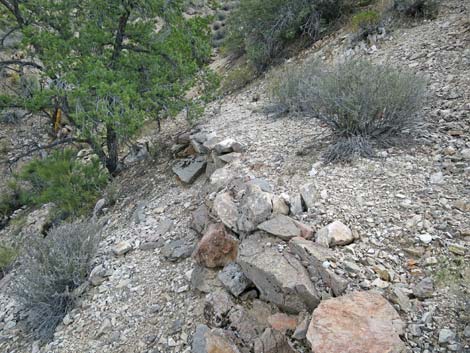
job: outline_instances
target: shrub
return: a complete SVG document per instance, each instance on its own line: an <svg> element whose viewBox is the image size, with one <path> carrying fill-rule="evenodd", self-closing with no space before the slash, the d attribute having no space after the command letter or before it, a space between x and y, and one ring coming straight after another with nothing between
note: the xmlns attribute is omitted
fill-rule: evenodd
<svg viewBox="0 0 470 353"><path fill-rule="evenodd" d="M25 322L27 330L34 336L40 339L47 339L51 338L56 327L67 313L76 304L77 294L73 292L85 282L91 270L92 261L96 254L99 240L99 230L97 226L91 223L77 223L73 224L65 224L51 229L45 238L38 237L31 239L31 242L20 258L20 266L14 282L13 294L24 307L28 313Z"/></svg>
<svg viewBox="0 0 470 353"><path fill-rule="evenodd" d="M344 0L319 0L315 1L307 0L274 0L270 1L258 0L241 0L239 5L230 16L227 22L228 33L225 45L227 50L233 53L240 54L246 52L248 59L255 65L258 70L263 70L275 57L279 56L286 44L294 38L304 35L314 38L320 34L320 19L330 20L340 16Z"/></svg>
<svg viewBox="0 0 470 353"><path fill-rule="evenodd" d="M394 0L394 4L393 6L396 11L404 15L411 17L436 18L438 14L439 10L439 0Z"/></svg>
<svg viewBox="0 0 470 353"><path fill-rule="evenodd" d="M227 76L223 78L221 88L221 92L224 94L236 91L244 87L258 76L255 68L248 64L236 68L230 71Z"/></svg>
<svg viewBox="0 0 470 353"><path fill-rule="evenodd" d="M370 34L372 34L376 32L380 24L381 19L379 13L372 10L360 12L354 15L351 20L351 24L353 29L357 33L359 38L366 38Z"/></svg>
<svg viewBox="0 0 470 353"><path fill-rule="evenodd" d="M8 270L8 269L16 258L17 254L16 250L8 246L0 244L0 278L4 277L3 276L3 273Z"/></svg>
<svg viewBox="0 0 470 353"><path fill-rule="evenodd" d="M349 160L355 155L370 156L372 153L371 142L385 144L390 143L405 131L417 126L419 119L419 111L424 101L425 89L424 81L407 71L395 69L387 65L375 65L367 61L353 60L326 69L316 62L309 62L299 68L289 70L281 74L274 83L272 92L278 111L305 115L316 118L331 129L336 142L324 156L327 161Z"/></svg>
<svg viewBox="0 0 470 353"><path fill-rule="evenodd" d="M41 160L35 160L26 165L17 177L19 181L29 183L30 187L27 191L23 190L20 195L21 203L27 205L32 205L36 206L52 202L56 205L59 211L66 216L79 216L84 214L90 210L106 185L108 181L108 175L100 166L99 161L93 160L87 163L77 160L74 151L68 149L61 151L56 151L46 158Z"/></svg>

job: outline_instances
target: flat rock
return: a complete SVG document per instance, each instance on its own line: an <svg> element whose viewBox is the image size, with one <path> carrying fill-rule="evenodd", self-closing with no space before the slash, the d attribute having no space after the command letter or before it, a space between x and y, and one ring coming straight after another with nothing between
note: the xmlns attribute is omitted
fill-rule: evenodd
<svg viewBox="0 0 470 353"><path fill-rule="evenodd" d="M210 222L210 217L209 210L206 205L202 204L204 205L199 206L196 210L191 213L191 222L190 227L198 233L201 234L203 233Z"/></svg>
<svg viewBox="0 0 470 353"><path fill-rule="evenodd" d="M238 264L233 262L227 265L219 272L218 277L226 289L233 295L237 297L241 294L248 288L252 285L252 282L246 277L241 268Z"/></svg>
<svg viewBox="0 0 470 353"><path fill-rule="evenodd" d="M290 346L288 342L286 337L281 333L274 330L268 327L259 338L255 340L254 345L254 353L295 353L294 349Z"/></svg>
<svg viewBox="0 0 470 353"><path fill-rule="evenodd" d="M239 217L239 213L238 209L229 192L225 192L217 195L214 201L213 206L213 211L223 224L232 230L236 232L237 228L237 222Z"/></svg>
<svg viewBox="0 0 470 353"><path fill-rule="evenodd" d="M273 330L278 331L282 333L286 333L289 330L293 332L296 328L298 324L298 320L297 316L290 315L283 313L278 313L271 315L268 319L268 321L270 325Z"/></svg>
<svg viewBox="0 0 470 353"><path fill-rule="evenodd" d="M209 329L206 325L198 325L195 332L193 336L193 340L191 349L191 353L240 353L237 347L225 336L221 330L213 330Z"/></svg>
<svg viewBox="0 0 470 353"><path fill-rule="evenodd" d="M193 270L192 270L190 278L191 288L199 291L203 293L209 293L214 291L218 289L223 289L223 286L217 276L218 271L211 269L198 265L197 264Z"/></svg>
<svg viewBox="0 0 470 353"><path fill-rule="evenodd" d="M185 159L177 162L173 167L173 171L178 177L182 182L189 184L193 183L197 178L200 175L204 172L207 163L205 158L201 156L197 156L197 157Z"/></svg>
<svg viewBox="0 0 470 353"><path fill-rule="evenodd" d="M310 310L316 307L319 303L320 297L316 289L310 280L308 272L298 260L293 255L286 253L282 254L273 246L267 244L271 239L254 234L243 241L240 247L239 256L237 261L240 265L247 277L253 282L260 292L260 299L271 302L283 310L289 313L297 313ZM271 242L276 243L275 238Z"/></svg>
<svg viewBox="0 0 470 353"><path fill-rule="evenodd" d="M414 288L413 289L413 295L419 299L424 299L432 297L434 290L433 282L431 278L430 277L426 277L416 284Z"/></svg>
<svg viewBox="0 0 470 353"><path fill-rule="evenodd" d="M162 249L162 255L168 260L174 262L187 258L191 255L194 249L194 244L191 243L183 239L175 239L164 245Z"/></svg>
<svg viewBox="0 0 470 353"><path fill-rule="evenodd" d="M403 333L404 325L396 311L391 304L378 293L370 291L366 292L355 292L336 298L323 301L313 313L307 335L307 339L311 345L313 353L330 353L334 352L349 353L375 353L379 352L396 353L404 353L405 347L399 336Z"/></svg>
<svg viewBox="0 0 470 353"><path fill-rule="evenodd" d="M353 235L350 229L340 221L334 221L334 222L324 227L317 232L316 237L316 242L326 247L330 247L340 245L346 245L352 243L354 239Z"/></svg>
<svg viewBox="0 0 470 353"><path fill-rule="evenodd" d="M234 170L233 170L227 166L226 167L220 168L215 170L210 176L210 186L213 191L217 192L221 190L232 182L237 176ZM215 168L217 168L217 165L216 167L214 163Z"/></svg>
<svg viewBox="0 0 470 353"><path fill-rule="evenodd" d="M122 256L131 251L132 249L132 244L128 241L121 241L113 246L112 248L112 252L117 256Z"/></svg>
<svg viewBox="0 0 470 353"><path fill-rule="evenodd" d="M199 264L209 268L222 267L236 260L238 252L238 240L235 238L227 231L222 223L211 224L198 244L193 254L194 260Z"/></svg>
<svg viewBox="0 0 470 353"><path fill-rule="evenodd" d="M258 225L258 229L266 232L287 241L294 237L299 237L301 234L300 230L295 223L290 217L278 214L273 216L273 218Z"/></svg>

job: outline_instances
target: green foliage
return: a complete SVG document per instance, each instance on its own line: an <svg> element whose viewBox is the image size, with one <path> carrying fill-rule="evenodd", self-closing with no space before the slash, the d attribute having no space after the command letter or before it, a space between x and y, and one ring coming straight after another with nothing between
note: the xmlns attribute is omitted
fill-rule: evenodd
<svg viewBox="0 0 470 353"><path fill-rule="evenodd" d="M410 130L416 126L419 120L419 111L423 104L425 96L425 85L423 80L408 71L395 69L387 65L375 65L367 61L352 60L332 67L324 67L316 61L309 62L299 67L289 69L279 75L274 83L272 92L277 110L316 118L331 129L336 142L325 155L327 161L348 160L357 154L365 156L372 154L371 141L385 144L402 135L404 130Z"/></svg>
<svg viewBox="0 0 470 353"><path fill-rule="evenodd" d="M439 12L439 8L440 2L439 0L394 0L393 6L396 11L406 16L413 17L420 17L432 19L436 18Z"/></svg>
<svg viewBox="0 0 470 353"><path fill-rule="evenodd" d="M260 0L241 0L239 5L230 16L227 23L228 31L225 50L237 54L246 53L248 58L258 70L262 70L281 54L286 45L293 40L301 36L316 38L321 32L321 22L327 22L339 17L344 9L345 1L341 0L291 0L287 1L283 0L264 1Z"/></svg>
<svg viewBox="0 0 470 353"><path fill-rule="evenodd" d="M69 310L75 305L78 295L75 290L85 282L91 270L92 262L96 254L98 244L100 239L98 226L90 223L76 223L74 224L64 224L56 228L52 228L44 239L40 236L31 238L20 258L21 265L15 277L13 293L17 300L23 304L28 314L26 319L27 327L34 337L41 339L48 339L52 337L55 329Z"/></svg>
<svg viewBox="0 0 470 353"><path fill-rule="evenodd" d="M208 18L192 17L188 19L183 16L185 0L168 1L164 0L69 0L65 1L29 0L23 4L24 18L35 18L23 26L24 44L32 57L38 58L44 67L41 80L49 83L19 103L27 109L33 111L52 111L59 105L76 128L81 139L88 141L111 173L117 169L118 143L133 136L147 119L173 116L186 105L184 94L195 82L195 76L207 63L211 53ZM101 146L108 144L107 149Z"/></svg>
<svg viewBox="0 0 470 353"><path fill-rule="evenodd" d="M380 25L381 17L377 11L369 10L367 11L363 11L356 14L351 18L351 25L354 31L358 32L358 34L362 37L366 36L373 33L377 31L377 27Z"/></svg>
<svg viewBox="0 0 470 353"><path fill-rule="evenodd" d="M2 272L6 271L16 258L17 257L17 253L15 249L11 248L11 247L0 244L0 278L1 276L2 278L1 273Z"/></svg>
<svg viewBox="0 0 470 353"><path fill-rule="evenodd" d="M244 87L258 76L256 69L252 65L246 64L229 71L228 74L223 79L221 89L222 94L232 93Z"/></svg>
<svg viewBox="0 0 470 353"><path fill-rule="evenodd" d="M77 160L75 153L71 150L66 150L55 152L43 160L34 160L25 166L17 177L18 181L29 185L28 190L22 189L20 192L20 203L26 205L40 205L53 202L61 214L65 216L79 216L86 213L93 207L95 202L108 182L108 175L100 167L99 162L95 160L87 163Z"/></svg>

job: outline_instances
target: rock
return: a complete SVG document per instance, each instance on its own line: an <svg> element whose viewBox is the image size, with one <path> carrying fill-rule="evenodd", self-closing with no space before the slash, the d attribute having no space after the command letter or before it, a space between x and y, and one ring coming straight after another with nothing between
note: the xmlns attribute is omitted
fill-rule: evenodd
<svg viewBox="0 0 470 353"><path fill-rule="evenodd" d="M297 313L315 308L319 304L320 297L316 289L312 283L307 272L300 262L293 256L287 253L282 254L278 252L276 248L266 245L270 238L264 237L261 239L260 235L255 234L244 240L241 245L237 262L239 263L245 274L256 286L260 292L260 298L276 305L287 312L292 313Z"/></svg>
<svg viewBox="0 0 470 353"><path fill-rule="evenodd" d="M303 202L300 194L298 194L293 197L290 204L290 213L293 215L298 215L304 212Z"/></svg>
<svg viewBox="0 0 470 353"><path fill-rule="evenodd" d="M337 296L341 295L346 289L348 284L347 280L342 278L330 269L323 266L324 262L335 259L334 253L330 250L318 244L300 237L295 237L289 243L289 247L293 253L300 257L301 260L309 264L308 269L311 276L318 279L321 279L326 286L332 289L333 293Z"/></svg>
<svg viewBox="0 0 470 353"><path fill-rule="evenodd" d="M184 132L177 135L175 140L176 144L185 145L189 144L190 142L190 136L191 136L190 132Z"/></svg>
<svg viewBox="0 0 470 353"><path fill-rule="evenodd" d="M154 234L155 236L160 237L170 232L174 225L173 221L169 219L162 219L155 228L154 230Z"/></svg>
<svg viewBox="0 0 470 353"><path fill-rule="evenodd" d="M223 270L219 272L218 277L226 289L233 295L237 297L241 294L248 288L252 285L251 281L246 277L241 268L237 263L230 263L225 266Z"/></svg>
<svg viewBox="0 0 470 353"><path fill-rule="evenodd" d="M311 183L303 185L300 189L300 194L303 202L307 209L308 210L310 210L314 208L316 203L318 199L318 192L315 185L312 183Z"/></svg>
<svg viewBox="0 0 470 353"><path fill-rule="evenodd" d="M103 199L98 200L95 205L93 212L93 218L95 219L102 214L102 211L103 209L106 205L106 199L102 198Z"/></svg>
<svg viewBox="0 0 470 353"><path fill-rule="evenodd" d="M454 340L456 335L452 330L446 328L439 330L439 336L438 340L440 344L448 343L453 341Z"/></svg>
<svg viewBox="0 0 470 353"><path fill-rule="evenodd" d="M220 281L217 276L217 271L212 269L207 268L202 266L197 265L191 273L190 283L192 288L201 292L205 293L209 293L218 289L223 289L222 283Z"/></svg>
<svg viewBox="0 0 470 353"><path fill-rule="evenodd" d="M189 184L193 183L197 178L200 175L204 172L207 163L205 158L201 156L198 156L194 158L190 158L180 161L178 161L173 168L173 171L178 177L182 182Z"/></svg>
<svg viewBox="0 0 470 353"><path fill-rule="evenodd" d="M470 148L464 148L466 149L462 149L460 152L461 155L464 160L470 160Z"/></svg>
<svg viewBox="0 0 470 353"><path fill-rule="evenodd" d="M448 250L452 253L459 256L464 256L465 254L465 246L458 244L449 244L448 246Z"/></svg>
<svg viewBox="0 0 470 353"><path fill-rule="evenodd" d="M443 184L444 182L444 176L442 172L438 172L436 173L435 173L430 176L430 180L431 184Z"/></svg>
<svg viewBox="0 0 470 353"><path fill-rule="evenodd" d="M194 245L183 239L175 239L164 245L162 249L162 254L168 261L175 262L186 258L192 255L194 249Z"/></svg>
<svg viewBox="0 0 470 353"><path fill-rule="evenodd" d="M269 219L272 213L272 195L262 191L257 185L249 185L247 188L247 192L242 199L240 207L240 216L237 223L237 227L239 231L247 233L254 231L259 224Z"/></svg>
<svg viewBox="0 0 470 353"><path fill-rule="evenodd" d="M210 182L211 190L217 192L221 190L226 186L230 184L237 176L235 172L230 168L227 165L226 167L217 169L211 174L210 178Z"/></svg>
<svg viewBox="0 0 470 353"><path fill-rule="evenodd" d="M299 229L294 222L290 217L278 214L273 216L273 218L258 225L258 229L266 232L287 241L294 237L299 237L301 233Z"/></svg>
<svg viewBox="0 0 470 353"><path fill-rule="evenodd" d="M216 153L221 154L233 152L237 152L233 150L233 145L236 144L236 141L230 138L227 138L215 144L214 149Z"/></svg>
<svg viewBox="0 0 470 353"><path fill-rule="evenodd" d="M209 151L210 150L201 143L193 139L191 139L190 142L191 145L194 150L197 154L207 154Z"/></svg>
<svg viewBox="0 0 470 353"><path fill-rule="evenodd" d="M112 252L117 256L122 256L132 250L132 244L128 241L121 241L113 246L112 248Z"/></svg>
<svg viewBox="0 0 470 353"><path fill-rule="evenodd" d="M247 184L245 185L254 185L258 186L261 190L265 192L272 193L273 191L273 190L270 184L267 180L260 178L254 178L245 183Z"/></svg>
<svg viewBox="0 0 470 353"><path fill-rule="evenodd" d="M239 159L241 157L241 153L232 152L234 153L230 153L218 156L217 158L223 162L226 163L230 163L234 161L235 160Z"/></svg>
<svg viewBox="0 0 470 353"><path fill-rule="evenodd" d="M354 239L353 235L350 229L345 225L338 221L336 221L319 230L316 235L316 242L326 247L330 247L338 245L346 245L352 243Z"/></svg>
<svg viewBox="0 0 470 353"><path fill-rule="evenodd" d="M396 353L404 352L405 347L399 336L403 333L404 325L395 309L379 293L369 292L355 292L336 298L323 301L313 313L306 339L310 342L313 353L330 353L334 352L349 353L375 353L379 352Z"/></svg>
<svg viewBox="0 0 470 353"><path fill-rule="evenodd" d="M312 228L311 227L300 222L295 220L293 220L297 227L299 228L300 232L300 237L307 239L309 239L313 238L314 234L314 232Z"/></svg>
<svg viewBox="0 0 470 353"><path fill-rule="evenodd" d="M203 233L210 222L210 219L209 210L206 205L202 204L204 205L199 206L196 210L191 213L191 222L190 227L198 233L201 234Z"/></svg>
<svg viewBox="0 0 470 353"><path fill-rule="evenodd" d="M44 234L49 227L52 213L55 207L54 203L49 203L42 206L38 209L33 211L27 215L25 222L21 230L21 237L34 236L39 236Z"/></svg>
<svg viewBox="0 0 470 353"><path fill-rule="evenodd" d="M208 323L213 326L218 327L225 327L228 323L228 314L234 305L234 304L229 295L224 291L216 291L218 292L213 292L206 295L204 309L204 317Z"/></svg>
<svg viewBox="0 0 470 353"><path fill-rule="evenodd" d="M290 210L289 207L284 200L280 197L276 195L274 195L272 200L273 208L273 214L275 214L288 215Z"/></svg>
<svg viewBox="0 0 470 353"><path fill-rule="evenodd" d="M238 243L237 239L227 232L223 223L211 224L198 244L193 254L193 259L199 264L211 268L222 267L236 260L238 252Z"/></svg>
<svg viewBox="0 0 470 353"><path fill-rule="evenodd" d="M431 278L427 277L423 279L413 288L413 293L416 298L420 299L424 299L432 297L434 291L433 282Z"/></svg>
<svg viewBox="0 0 470 353"><path fill-rule="evenodd" d="M89 278L90 283L94 286L98 286L106 280L106 270L103 265L99 265L94 267L90 273Z"/></svg>
<svg viewBox="0 0 470 353"><path fill-rule="evenodd" d="M258 300L253 300L251 309L248 309L240 305L236 306L229 314L230 327L239 334L241 346L247 346L251 348L255 339L260 336L269 325L267 319L272 313L271 307L269 305Z"/></svg>
<svg viewBox="0 0 470 353"><path fill-rule="evenodd" d="M195 332L193 336L193 340L191 349L191 353L241 353L238 349L228 338L223 335L221 331L217 330L210 330L207 326L203 325L198 325Z"/></svg>
<svg viewBox="0 0 470 353"><path fill-rule="evenodd" d="M464 337L469 338L470 338L470 324L468 324L465 328L463 333Z"/></svg>
<svg viewBox="0 0 470 353"><path fill-rule="evenodd" d="M289 344L285 336L281 333L275 331L269 328L267 328L259 338L255 340L254 345L254 353L296 353L293 349Z"/></svg>
<svg viewBox="0 0 470 353"><path fill-rule="evenodd" d="M407 295L406 294L402 289L395 285L393 287L390 292L389 299L394 303L399 305L401 310L405 312L407 312L411 310L412 306L411 307L411 302Z"/></svg>
<svg viewBox="0 0 470 353"><path fill-rule="evenodd" d="M431 235L426 233L424 234L419 234L419 236L418 236L421 242L425 243L423 244L428 244L432 242L433 239Z"/></svg>
<svg viewBox="0 0 470 353"><path fill-rule="evenodd" d="M137 224L144 223L146 219L145 210L146 206L147 208L147 203L144 201L139 201L137 204L132 217L135 224L136 223Z"/></svg>
<svg viewBox="0 0 470 353"><path fill-rule="evenodd" d="M273 330L278 331L284 334L289 330L293 332L296 328L298 323L297 321L297 317L283 313L277 313L268 317L268 322Z"/></svg>
<svg viewBox="0 0 470 353"><path fill-rule="evenodd" d="M226 192L217 195L214 201L213 206L213 211L218 217L225 226L232 230L236 232L237 228L237 223L239 216L239 212L237 207L232 198L230 193Z"/></svg>
<svg viewBox="0 0 470 353"><path fill-rule="evenodd" d="M304 315L304 317L299 320L299 323L296 328L292 336L292 338L299 340L302 340L306 338L307 333L310 321L310 316L307 314Z"/></svg>

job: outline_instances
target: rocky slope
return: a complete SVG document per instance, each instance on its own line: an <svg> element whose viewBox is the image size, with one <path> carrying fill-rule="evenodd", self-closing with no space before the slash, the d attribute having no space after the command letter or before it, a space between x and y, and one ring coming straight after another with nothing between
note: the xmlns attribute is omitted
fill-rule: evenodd
<svg viewBox="0 0 470 353"><path fill-rule="evenodd" d="M188 137L176 134L182 128L179 121L166 125L163 138L179 136L173 151L182 155L201 152L201 169L207 162L207 153L211 151L209 167L216 171L211 178L201 175L190 186L175 179L172 160L138 165L121 176L121 199L99 219L105 224L104 235L89 288L79 306L64 319L51 343L41 347L21 334L21 311L7 293L8 277L0 283L0 352L196 352L281 352L307 352L311 343L317 352L345 352L340 336L351 342L362 342L361 352L397 351L414 352L469 352L470 242L470 53L469 8L463 1L448 1L437 19L396 30L379 41L350 49L343 33L338 33L303 54L304 59L316 56L329 61L352 55L366 56L374 61L405 65L428 76L431 96L425 112L428 125L409 146L396 146L380 152L380 159L358 160L350 165L322 165L317 158L323 145L316 143L324 130L308 118L273 118L260 113L267 102L266 81L259 81L242 92L210 106L198 130ZM213 265L224 265L236 257L238 265L224 269L225 277L212 269ZM207 222L223 221L224 229L204 229ZM204 233L203 243L197 246L194 259L190 257L201 237ZM244 235L255 228L265 229L251 236ZM200 206L204 205L213 213L206 217ZM228 137L237 141L223 144L216 145ZM347 320L333 320L339 311ZM310 326L310 315L321 299ZM277 224L265 224L275 214ZM309 145L309 154L297 153ZM378 291L363 298L365 290ZM372 321L360 320L369 313ZM176 172L187 166L178 164ZM193 148L185 147L191 139Z"/></svg>

